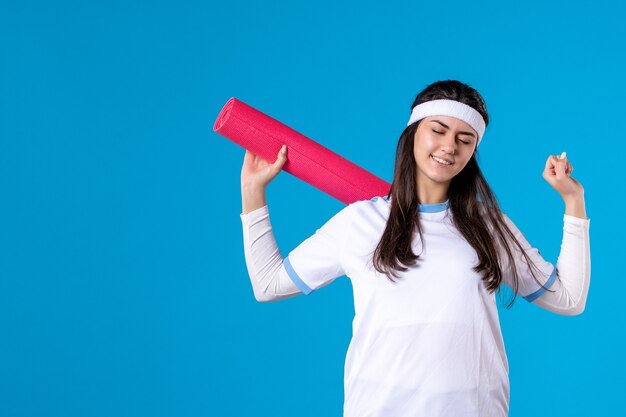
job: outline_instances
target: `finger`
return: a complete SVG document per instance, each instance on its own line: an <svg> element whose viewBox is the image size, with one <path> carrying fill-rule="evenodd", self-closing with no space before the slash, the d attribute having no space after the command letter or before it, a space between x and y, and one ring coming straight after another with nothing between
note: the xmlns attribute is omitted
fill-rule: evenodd
<svg viewBox="0 0 626 417"><path fill-rule="evenodd" d="M274 169L277 171L280 171L285 163L287 159L287 147L286 145L282 145L281 149L279 150L277 158L273 165L274 165Z"/></svg>
<svg viewBox="0 0 626 417"><path fill-rule="evenodd" d="M558 156L556 155L550 155L550 161L552 164L552 168L551 166L553 173L556 168L556 165L559 160Z"/></svg>
<svg viewBox="0 0 626 417"><path fill-rule="evenodd" d="M254 156L254 155L251 151L247 150L246 151L244 157L244 166L252 163Z"/></svg>
<svg viewBox="0 0 626 417"><path fill-rule="evenodd" d="M566 169L568 161L567 161L565 152L563 152L558 158L557 163L555 168L555 172L558 179L562 178L567 175L566 174Z"/></svg>
<svg viewBox="0 0 626 417"><path fill-rule="evenodd" d="M258 159L258 155L253 152L247 149L246 154L247 155L249 160L254 163Z"/></svg>
<svg viewBox="0 0 626 417"><path fill-rule="evenodd" d="M562 152L562 154L558 157L558 161L565 164L565 171L568 172L571 167L571 164L567 158L566 153L567 152Z"/></svg>
<svg viewBox="0 0 626 417"><path fill-rule="evenodd" d="M553 155L550 155L546 161L545 167L544 170L548 170L553 169L556 164L556 157L555 159Z"/></svg>
<svg viewBox="0 0 626 417"><path fill-rule="evenodd" d="M560 158L559 160L559 155L551 155L550 159L552 164L550 168L550 172L554 175L556 175L556 171L557 167L559 164Z"/></svg>

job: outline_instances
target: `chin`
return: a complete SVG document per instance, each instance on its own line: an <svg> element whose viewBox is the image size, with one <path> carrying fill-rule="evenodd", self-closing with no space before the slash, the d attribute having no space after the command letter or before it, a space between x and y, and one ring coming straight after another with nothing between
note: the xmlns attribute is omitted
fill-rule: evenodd
<svg viewBox="0 0 626 417"><path fill-rule="evenodd" d="M442 184L450 183L452 181L452 177L450 178L443 178L431 177L431 180L434 182Z"/></svg>

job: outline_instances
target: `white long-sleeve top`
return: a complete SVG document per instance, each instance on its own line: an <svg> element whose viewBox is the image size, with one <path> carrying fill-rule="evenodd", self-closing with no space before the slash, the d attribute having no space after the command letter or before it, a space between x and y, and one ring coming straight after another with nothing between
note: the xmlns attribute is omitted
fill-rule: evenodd
<svg viewBox="0 0 626 417"><path fill-rule="evenodd" d="M274 301L304 293L309 294L344 274L351 279L354 296L355 316L353 322L353 334L346 357L345 374L344 417L445 416L503 417L508 415L509 401L508 363L501 332L494 294L486 291L480 274L472 271L478 260L475 250L463 238L453 223L449 202L419 205L423 239L414 238L413 253L420 254L419 263L408 268L393 283L371 266L371 257L386 225L391 203L386 196L348 204L283 259L274 238L267 205L241 216L243 226L245 259L256 299L260 301ZM589 220L565 215L561 250L556 266L544 260L537 249L532 247L512 221L504 214L505 220L526 253L537 267L535 276L548 292L532 277L530 270L516 245L511 245L519 277L518 294L528 301L561 315L576 315L584 310L590 279ZM512 288L511 266L503 262L503 283Z"/></svg>
<svg viewBox="0 0 626 417"><path fill-rule="evenodd" d="M240 217L242 221L244 250L246 264L256 300L262 302L276 301L303 293L288 275L284 267L282 255L277 245L270 220L268 206L267 205L247 213L241 213Z"/></svg>
<svg viewBox="0 0 626 417"><path fill-rule="evenodd" d="M591 265L589 235L590 218L584 219L564 214L563 234L561 248L556 267L558 278L550 290L545 292L531 302L549 311L563 315L578 315L584 310L590 282ZM240 213L243 229L244 255L255 298L261 302L270 302L292 297L304 293L289 276L283 264L284 260L278 247L272 229L268 206L266 205L248 213Z"/></svg>

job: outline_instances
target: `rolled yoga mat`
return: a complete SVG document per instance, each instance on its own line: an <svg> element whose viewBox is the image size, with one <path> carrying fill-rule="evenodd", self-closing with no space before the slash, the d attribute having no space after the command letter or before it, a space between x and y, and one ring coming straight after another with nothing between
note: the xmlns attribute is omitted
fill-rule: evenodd
<svg viewBox="0 0 626 417"><path fill-rule="evenodd" d="M343 157L293 129L247 104L233 97L228 100L220 112L213 127L214 131L267 160L273 164L282 145L287 144L287 159L282 169L346 204L388 194L391 184L374 175Z"/></svg>

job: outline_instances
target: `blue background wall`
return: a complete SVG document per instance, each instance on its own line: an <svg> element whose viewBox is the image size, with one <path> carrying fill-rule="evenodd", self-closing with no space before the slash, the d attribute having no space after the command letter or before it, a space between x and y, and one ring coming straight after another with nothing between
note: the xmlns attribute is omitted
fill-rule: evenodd
<svg viewBox="0 0 626 417"><path fill-rule="evenodd" d="M350 337L353 310L350 280L344 276L319 292L274 303L256 303L246 269L242 245L240 175L245 150L212 131L213 122L226 100L234 96L278 119L390 182L395 148L416 93L434 80L459 79L478 89L484 95L492 119L480 148L480 163L503 208L548 261L557 261L562 237L564 202L541 176L547 155L566 151L584 188L591 233L592 281L585 313L575 317L558 316L518 298L510 311L501 303L500 315L510 366L512 416L582 416L616 413L622 405L624 364L622 244L623 125L625 10L617 1L520 3L443 1L331 2L126 2L109 0L84 2L0 2L0 416L249 416L340 416L343 402L343 364ZM275 235L284 256L344 205L283 171L267 189Z"/></svg>

